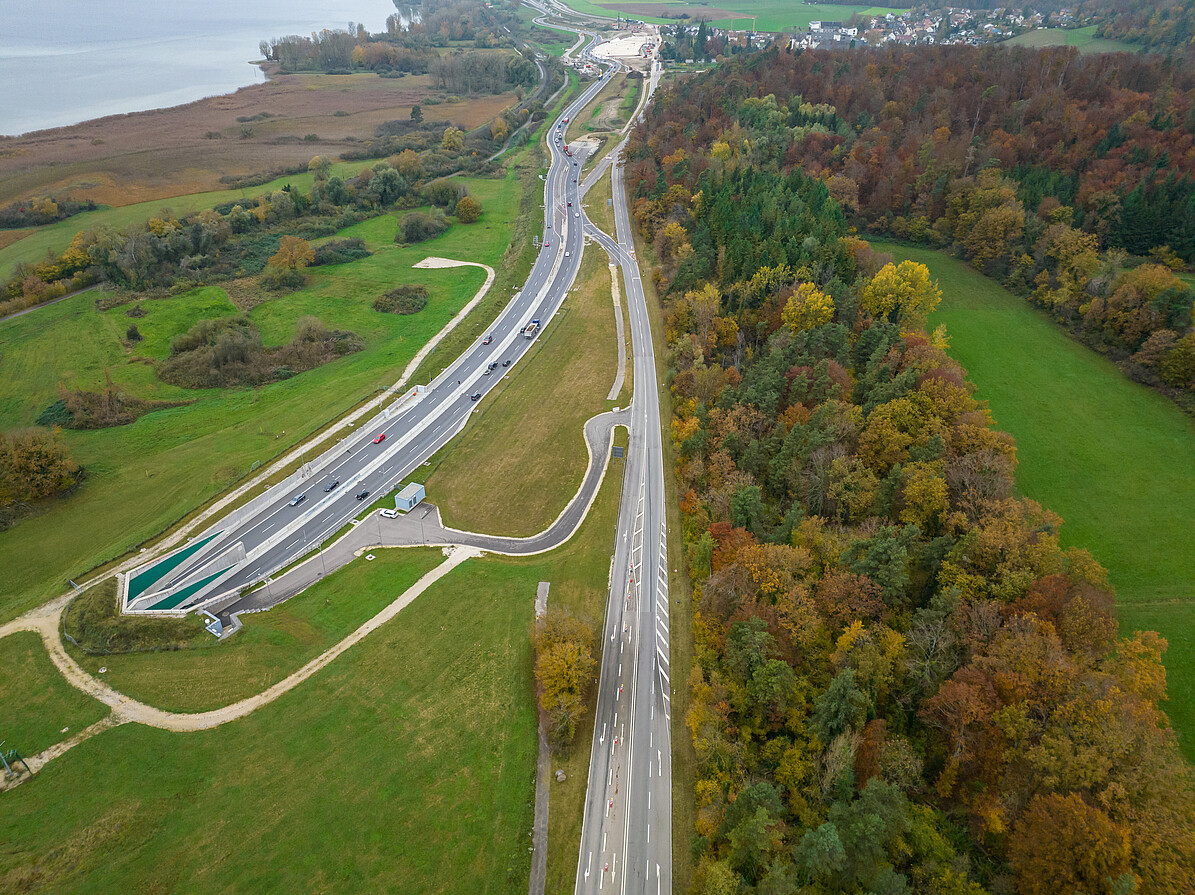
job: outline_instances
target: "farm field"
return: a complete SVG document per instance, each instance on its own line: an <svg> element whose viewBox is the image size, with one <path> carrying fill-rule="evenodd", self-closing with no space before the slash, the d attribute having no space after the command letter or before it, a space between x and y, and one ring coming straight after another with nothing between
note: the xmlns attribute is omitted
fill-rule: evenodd
<svg viewBox="0 0 1195 895"><path fill-rule="evenodd" d="M471 559L430 588L398 616L295 690L240 721L200 734L172 734L130 724L101 734L49 765L40 775L7 795L0 827L0 890L58 891L287 892L299 889L335 892L526 892L536 747L530 630L537 581L551 581L549 605L565 607L597 628L601 623L623 461L613 461L594 507L575 539L542 557ZM548 878L570 881L549 891L571 891L592 721L590 714L571 753L556 763L570 775L566 784L553 784ZM366 593L381 606L404 590L408 550L381 550L376 561L348 567L314 586L304 598L318 611L324 600Z"/></svg>
<svg viewBox="0 0 1195 895"><path fill-rule="evenodd" d="M131 395L192 403L146 415L131 425L101 430L64 432L63 439L88 476L78 492L0 534L0 563L6 570L0 596L0 618L7 618L62 590L67 581L147 540L246 474L255 461L265 462L398 377L407 361L479 288L486 274L476 267L417 271L410 266L430 254L500 264L507 249L520 200L520 181L512 167L504 178L463 180L486 211L477 224L453 226L444 236L406 248L392 244L399 218L389 213L346 229L341 235L361 236L376 254L349 264L311 269L310 283L301 290L263 302L249 312L267 345L287 342L301 316L315 315L331 328L354 330L365 341L365 349L303 374L256 389L188 390L162 384L138 354L152 360L165 354L168 338L203 318L237 311L218 286L180 297L142 302L148 315L136 320L148 343L129 353L121 341L129 322L123 306L103 313L95 309L93 292L83 294L0 325L0 348L6 361L0 373L0 425L9 429L32 424L42 409L56 398L59 383L78 388L101 388L106 374ZM401 282L426 284L432 294L427 308L412 317L373 312L372 299Z"/></svg>
<svg viewBox="0 0 1195 895"><path fill-rule="evenodd" d="M1074 46L1084 53L1094 54L1099 53L1126 52L1135 53L1141 50L1140 46L1120 41L1100 38L1095 36L1096 26L1093 25L1076 29L1036 29L1016 36L1002 43L1009 46L1023 46L1036 48L1060 46Z"/></svg>
<svg viewBox="0 0 1195 895"><path fill-rule="evenodd" d="M614 405L605 399L616 374L617 353L609 274L604 253L592 246L586 253L574 289L533 350L483 403L480 411L434 467L426 482L428 497L441 508L445 524L457 528L518 536L532 535L546 528L566 506L583 478L588 459L583 433L584 421ZM495 486L479 486L478 470L486 469L484 480Z"/></svg>
<svg viewBox="0 0 1195 895"><path fill-rule="evenodd" d="M806 29L811 21L827 20L846 21L853 15L883 15L889 12L899 13L903 10L879 6L866 7L834 4L796 2L796 0L729 0L708 4L685 2L681 0L662 0L658 2L621 2L617 0L564 0L565 4L581 13L611 17L616 14L658 24L674 23L684 15L694 22L704 18L712 25L724 28L729 27L731 17L738 17L737 28L749 28L751 23L741 21L743 17L757 16L755 28L761 31L786 31Z"/></svg>
<svg viewBox="0 0 1195 895"><path fill-rule="evenodd" d="M1164 397L1125 378L1113 364L1073 340L1028 304L962 263L940 252L872 240L875 249L926 264L942 286L943 302L929 324L945 323L951 340L950 352L966 368L979 397L988 401L998 426L1015 436L1019 461L1017 480L1021 492L1063 516L1062 543L1087 548L1108 571L1116 591L1122 630L1154 629L1171 641L1165 660L1169 678L1169 713L1187 758L1195 758L1195 573L1189 558L1195 555L1195 423Z"/></svg>

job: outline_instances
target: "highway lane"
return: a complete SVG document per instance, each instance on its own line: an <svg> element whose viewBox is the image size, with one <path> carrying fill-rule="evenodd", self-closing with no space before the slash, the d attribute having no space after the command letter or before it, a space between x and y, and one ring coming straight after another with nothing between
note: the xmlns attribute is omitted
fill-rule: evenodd
<svg viewBox="0 0 1195 895"><path fill-rule="evenodd" d="M237 559L237 566L213 584L195 594L184 606L221 601L303 556L359 513L358 493L369 490L371 498L388 491L461 430L477 405L472 395L484 396L511 366L515 365L534 342L521 336L521 329L535 317L545 326L563 301L580 267L583 234L577 173L583 157L565 155L561 145L549 137L550 165L544 179L545 221L541 249L526 282L486 333L494 337L488 346L482 336L429 385L425 394L396 409L388 408L339 443L309 461L310 476L301 488L275 488L249 510L234 512L198 535L199 539L220 532L212 542L148 590L142 605L151 604L174 588L202 579ZM576 115L605 84L604 78L587 86L563 111L549 133L562 132L564 118ZM323 492L324 483L335 480L341 484L330 492ZM302 503L291 507L290 501L300 493L307 495ZM376 435L385 434L385 440L375 445ZM586 54L597 38L591 35Z"/></svg>
<svg viewBox="0 0 1195 895"><path fill-rule="evenodd" d="M630 445L625 470L611 587L603 630L603 650L576 882L576 893L662 893L671 891L671 700L667 547L661 415L651 330L640 273L634 257L634 245L624 183L620 144L610 153L616 232L613 240L587 221L587 230L623 270L632 338L635 378ZM659 81L655 62L646 86L649 95ZM594 183L607 163L605 159L584 181Z"/></svg>

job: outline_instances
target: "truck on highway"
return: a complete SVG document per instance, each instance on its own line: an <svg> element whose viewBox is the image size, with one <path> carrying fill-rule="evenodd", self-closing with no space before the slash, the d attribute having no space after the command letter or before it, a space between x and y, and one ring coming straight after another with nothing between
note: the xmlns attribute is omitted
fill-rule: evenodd
<svg viewBox="0 0 1195 895"><path fill-rule="evenodd" d="M523 328L522 332L525 338L529 339L533 338L540 328L540 319L532 319L530 323Z"/></svg>

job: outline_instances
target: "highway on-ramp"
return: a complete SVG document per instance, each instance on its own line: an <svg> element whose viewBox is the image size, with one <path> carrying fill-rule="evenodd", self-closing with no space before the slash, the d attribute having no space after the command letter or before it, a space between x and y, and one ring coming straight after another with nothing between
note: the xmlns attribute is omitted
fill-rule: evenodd
<svg viewBox="0 0 1195 895"><path fill-rule="evenodd" d="M217 604L223 609L242 591L310 552L359 514L362 503L387 492L460 431L483 396L528 350L538 333L525 337L522 331L535 319L544 327L561 305L579 270L583 238L578 172L584 160L580 153L565 154L563 143L549 137L550 165L544 180L545 222L540 251L524 287L514 296L491 327L429 385L397 406L391 405L340 442L307 462L299 484L275 488L216 523L190 542L209 540L175 566L163 562L164 575L140 589L133 610L174 609ZM606 83L603 77L586 86L551 126L552 137L563 132L564 121L584 107Z"/></svg>

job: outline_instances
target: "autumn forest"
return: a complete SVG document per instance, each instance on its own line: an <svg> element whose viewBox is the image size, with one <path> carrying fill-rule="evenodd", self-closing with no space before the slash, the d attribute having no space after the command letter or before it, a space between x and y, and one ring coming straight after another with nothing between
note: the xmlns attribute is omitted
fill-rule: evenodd
<svg viewBox="0 0 1195 895"><path fill-rule="evenodd" d="M1123 893L1195 891L1195 791L1165 714L1164 640L1155 633L1119 630L1105 572L1085 550L1059 546L1060 517L1015 490L1017 453L948 352L949 333L926 325L942 294L925 266L877 254L859 234L870 232L947 248L1041 307L1078 338L1119 360L1126 371L1188 406L1195 375L1190 288L1174 273L1195 258L1195 77L1161 57L1082 57L1073 52L917 48L869 53L767 52L737 57L660 95L628 146L628 183L640 236L653 246L672 397L671 435L693 596L695 656L686 724L695 763L695 893Z"/></svg>

